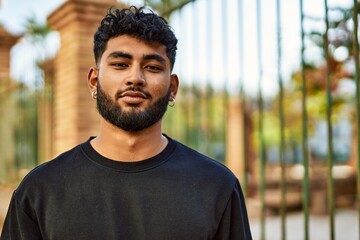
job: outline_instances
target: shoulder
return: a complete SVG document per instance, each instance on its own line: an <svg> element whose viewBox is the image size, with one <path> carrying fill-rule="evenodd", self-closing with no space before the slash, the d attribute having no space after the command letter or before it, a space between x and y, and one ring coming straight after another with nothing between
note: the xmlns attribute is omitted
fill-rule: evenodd
<svg viewBox="0 0 360 240"><path fill-rule="evenodd" d="M180 157L182 161L188 162L193 166L200 166L205 168L209 171L214 171L219 173L223 172L223 173L231 176L234 177L234 175L225 165L220 162L209 157L183 144L174 140L176 144L176 149L175 153L177 154L177 157Z"/></svg>
<svg viewBox="0 0 360 240"><path fill-rule="evenodd" d="M56 187L55 185L61 182L62 176L65 172L74 169L76 161L81 153L81 149L80 144L72 149L65 152L59 155L53 159L41 164L30 171L22 180L17 188L15 192L16 195L26 195L30 193L35 193L44 188L51 187Z"/></svg>
<svg viewBox="0 0 360 240"><path fill-rule="evenodd" d="M177 146L175 151L174 156L179 164L182 164L188 171L193 172L196 176L222 183L227 185L231 188L235 187L237 180L236 176L232 172L231 170L227 168L224 164L205 155L181 143L174 140Z"/></svg>
<svg viewBox="0 0 360 240"><path fill-rule="evenodd" d="M80 158L79 157L82 153L81 147L82 146L78 145L73 148L59 155L53 159L40 165L36 167L32 170L29 173L24 179L25 181L39 175L39 176L46 175L51 175L60 171L64 168L66 168L73 167L76 159Z"/></svg>

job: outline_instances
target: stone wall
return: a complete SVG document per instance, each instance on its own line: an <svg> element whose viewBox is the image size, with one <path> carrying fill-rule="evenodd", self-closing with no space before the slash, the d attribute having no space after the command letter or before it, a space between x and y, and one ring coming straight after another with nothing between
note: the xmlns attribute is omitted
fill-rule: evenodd
<svg viewBox="0 0 360 240"><path fill-rule="evenodd" d="M61 46L54 63L54 90L52 142L53 146L53 157L64 151L84 141L93 135L97 135L99 117L96 109L95 102L91 97L87 84L87 77L88 69L94 65L93 48L93 35L105 14L107 9L112 5L118 5L115 0L68 0L51 14L47 19L52 28L60 33Z"/></svg>

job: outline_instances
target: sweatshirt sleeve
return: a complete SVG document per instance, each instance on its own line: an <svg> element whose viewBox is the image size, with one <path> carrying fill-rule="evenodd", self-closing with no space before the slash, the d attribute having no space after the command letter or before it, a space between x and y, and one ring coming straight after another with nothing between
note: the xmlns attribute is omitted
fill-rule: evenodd
<svg viewBox="0 0 360 240"><path fill-rule="evenodd" d="M0 240L40 240L42 239L40 231L38 225L34 219L30 215L25 212L23 208L16 199L14 192L11 200L8 211L6 216L1 235Z"/></svg>
<svg viewBox="0 0 360 240"><path fill-rule="evenodd" d="M230 198L225 209L214 240L251 240L252 238L248 218L244 197L240 185L238 181L237 181Z"/></svg>

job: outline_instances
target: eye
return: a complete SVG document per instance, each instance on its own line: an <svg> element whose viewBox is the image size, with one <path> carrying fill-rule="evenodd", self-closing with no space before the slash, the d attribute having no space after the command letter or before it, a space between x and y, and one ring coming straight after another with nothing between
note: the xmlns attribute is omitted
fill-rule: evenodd
<svg viewBox="0 0 360 240"><path fill-rule="evenodd" d="M128 64L120 62L115 62L117 63L111 63L110 65L114 67L114 68L121 69L128 67Z"/></svg>
<svg viewBox="0 0 360 240"><path fill-rule="evenodd" d="M162 71L162 68L158 66L154 65L149 65L145 66L145 69L149 70L151 72L158 72Z"/></svg>

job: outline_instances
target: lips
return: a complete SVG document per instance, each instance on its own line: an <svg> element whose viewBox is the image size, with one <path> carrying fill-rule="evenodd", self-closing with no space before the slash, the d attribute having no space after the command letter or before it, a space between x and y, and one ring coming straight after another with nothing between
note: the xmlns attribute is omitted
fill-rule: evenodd
<svg viewBox="0 0 360 240"><path fill-rule="evenodd" d="M136 91L127 91L123 93L120 96L120 98L127 97L141 98L145 98L144 99L148 97L144 94L144 93Z"/></svg>
<svg viewBox="0 0 360 240"><path fill-rule="evenodd" d="M133 105L135 104L139 104L143 102L144 100L148 98L147 95L141 92L137 91L126 91L121 94L120 94L119 98L121 98L125 103Z"/></svg>

